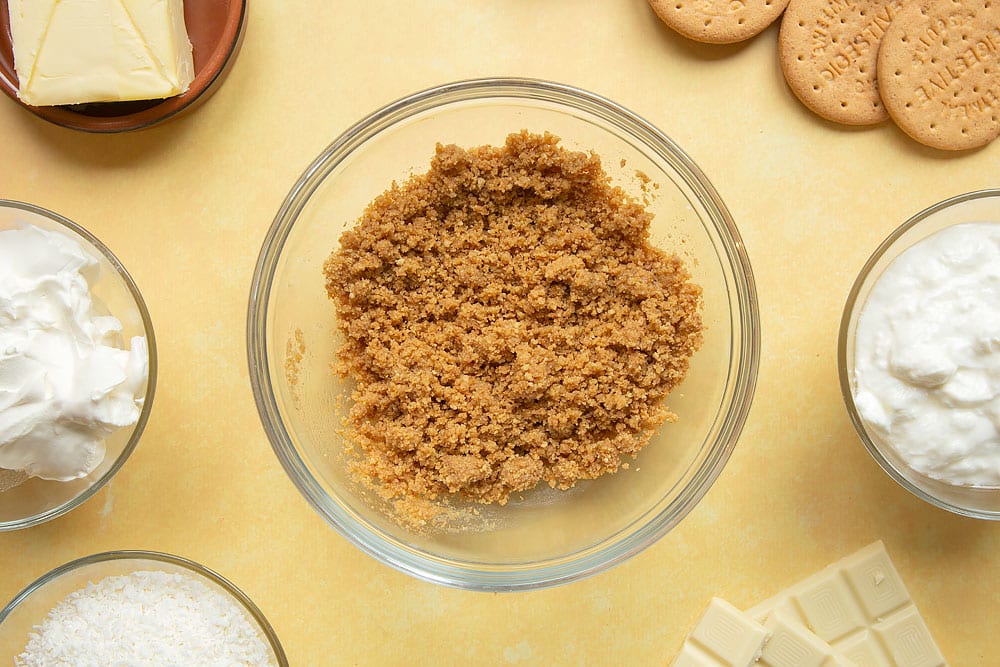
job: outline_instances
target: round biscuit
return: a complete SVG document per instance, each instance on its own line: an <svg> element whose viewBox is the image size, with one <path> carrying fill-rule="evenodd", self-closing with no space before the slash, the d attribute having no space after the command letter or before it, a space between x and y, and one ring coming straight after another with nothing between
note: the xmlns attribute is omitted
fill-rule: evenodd
<svg viewBox="0 0 1000 667"><path fill-rule="evenodd" d="M792 0L783 17L779 34L779 60L786 80L791 90L806 107L825 119L849 125L872 125L886 120L888 116L880 98L876 74L877 55L880 43L894 16L904 7L904 0Z"/></svg>
<svg viewBox="0 0 1000 667"><path fill-rule="evenodd" d="M963 150L984 146L1000 134L1000 0L916 0L899 13L887 31L879 53L878 76L884 103L891 117L905 133L925 145L944 150Z"/></svg>
<svg viewBox="0 0 1000 667"><path fill-rule="evenodd" d="M649 4L664 23L682 35L696 41L715 44L728 44L746 40L760 33L778 18L790 0L649 0Z"/></svg>

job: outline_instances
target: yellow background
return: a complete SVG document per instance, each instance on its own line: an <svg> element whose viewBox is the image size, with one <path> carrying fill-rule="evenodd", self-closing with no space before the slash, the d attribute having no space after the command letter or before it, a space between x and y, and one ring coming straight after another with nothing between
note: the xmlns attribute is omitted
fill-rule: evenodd
<svg viewBox="0 0 1000 667"><path fill-rule="evenodd" d="M821 121L800 105L784 84L776 55L777 25L742 46L695 45L662 26L644 0L436 0L432 2L252 0L245 45L227 82L203 108L157 129L114 136L91 136L50 125L0 98L0 196L49 207L89 228L118 255L142 289L155 323L161 368L151 421L135 453L112 483L82 507L46 525L0 536L0 603L54 566L83 555L118 548L157 549L194 559L222 573L254 599L276 628L292 665L441 663L516 664L664 664L714 594L745 609L849 552L882 538L951 665L994 665L1000 652L1000 526L955 516L922 503L883 474L853 433L838 388L835 346L843 302L859 268L880 241L904 219L942 198L1000 184L1000 144L971 154L948 155L918 146L890 124L858 131ZM492 75L531 76L572 84L608 97L651 121L688 151L720 192L744 237L757 280L762 319L762 361L755 403L735 453L714 487L680 526L633 560L590 579L550 590L518 594L482 594L446 589L404 576L362 554L323 522L294 489L270 449L254 409L245 358L245 312L253 266L271 219L300 172L336 135L377 107L419 89L457 79Z"/></svg>

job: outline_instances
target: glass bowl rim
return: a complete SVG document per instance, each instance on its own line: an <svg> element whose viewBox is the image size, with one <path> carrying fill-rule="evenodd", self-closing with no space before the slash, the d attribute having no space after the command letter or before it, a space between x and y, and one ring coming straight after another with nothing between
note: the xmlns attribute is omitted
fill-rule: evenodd
<svg viewBox="0 0 1000 667"><path fill-rule="evenodd" d="M916 497L939 508L965 517L988 520L1000 520L1000 512L978 510L947 501L923 490L902 473L882 452L875 440L870 434L856 407L851 380L851 374L847 366L847 355L851 322L855 309L865 305L859 301L861 291L875 267L895 246L902 237L932 215L957 205L976 200L996 197L1000 199L1000 188L987 188L956 195L936 203L913 215L892 231L871 254L860 270L848 294L841 319L838 336L837 366L841 393L850 419L859 439L877 464L897 483Z"/></svg>
<svg viewBox="0 0 1000 667"><path fill-rule="evenodd" d="M760 350L759 310L753 275L743 241L727 208L706 176L677 144L644 118L601 96L570 85L529 78L493 77L455 81L421 90L379 108L345 130L315 158L294 184L278 211L264 239L252 279L247 312L247 352L251 384L258 413L271 446L293 484L324 520L356 547L378 561L424 581L462 589L493 592L538 589L578 580L605 570L644 550L674 527L701 500L728 461L748 415L756 385ZM321 486L303 463L283 424L270 383L267 343L268 302L277 264L295 220L323 179L356 149L402 120L459 102L508 98L533 102L551 102L595 115L627 132L658 155L692 190L708 214L709 222L722 243L718 255L728 276L731 311L739 314L740 326L730 334L740 340L739 355L730 357L732 396L715 441L708 448L708 454L673 503L636 527L639 519L594 545L567 554L535 562L503 565L438 557L415 548L403 548L354 520Z"/></svg>
<svg viewBox="0 0 1000 667"><path fill-rule="evenodd" d="M148 349L148 366L147 387L139 417L122 452L107 471L85 490L58 506L32 516L10 521L0 521L0 532L17 530L41 524L63 515L79 506L94 495L117 474L136 447L147 425L152 408L157 378L157 356L155 334L150 314L138 287L126 268L108 247L93 234L77 223L57 213L36 205L16 200L0 199L0 208L20 210L41 216L66 228L86 241L111 264L131 295L141 318Z"/></svg>
<svg viewBox="0 0 1000 667"><path fill-rule="evenodd" d="M238 587L220 574L201 564L186 558L162 552L146 550L113 550L94 554L75 559L51 569L24 588L6 605L0 611L0 625L19 606L28 600L34 592L64 575L89 565L105 562L134 560L152 561L176 566L203 577L219 586L248 612L258 626L278 660L279 667L287 667L289 663L275 631L263 613L251 599Z"/></svg>

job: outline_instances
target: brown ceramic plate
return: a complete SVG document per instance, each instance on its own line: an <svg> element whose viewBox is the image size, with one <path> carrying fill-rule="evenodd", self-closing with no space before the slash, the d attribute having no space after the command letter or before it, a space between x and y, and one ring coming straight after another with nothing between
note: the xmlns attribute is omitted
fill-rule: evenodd
<svg viewBox="0 0 1000 667"><path fill-rule="evenodd" d="M241 46L246 22L246 0L186 0L184 8L186 28L193 47L195 78L187 91L179 96L165 99L128 102L92 103L63 106L36 107L25 104L17 98L18 80L14 67L8 9L8 0L0 0L0 88L19 104L38 116L55 124L73 129L101 133L121 132L146 128L165 121L193 109L210 97L222 82L232 65Z"/></svg>

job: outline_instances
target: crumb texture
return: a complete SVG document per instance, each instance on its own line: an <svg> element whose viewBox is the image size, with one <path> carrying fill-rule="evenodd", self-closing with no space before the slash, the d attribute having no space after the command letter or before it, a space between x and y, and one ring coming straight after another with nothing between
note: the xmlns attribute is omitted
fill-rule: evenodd
<svg viewBox="0 0 1000 667"><path fill-rule="evenodd" d="M479 503L506 502L511 494L545 481L558 489L617 470L625 456L633 456L647 443L655 427L675 419L662 400L682 380L702 339L701 292L678 257L666 254L649 243L650 212L610 182L597 155L563 149L557 137L523 132L510 135L502 147L438 146L429 171L392 187L373 201L324 265L326 288L337 309L339 327L346 339L334 367L357 382L349 420L360 469L389 499L424 501L450 493Z"/></svg>

